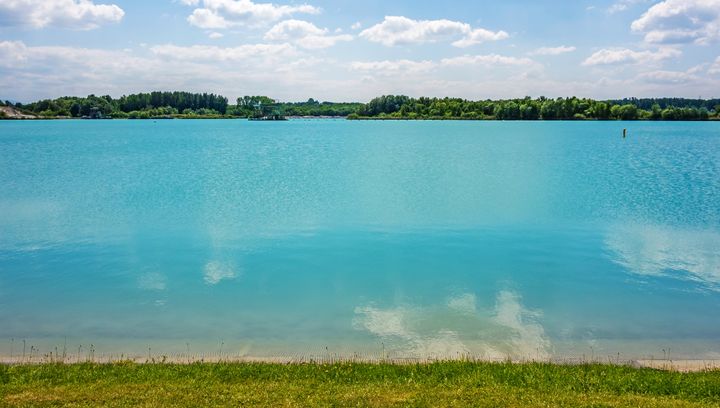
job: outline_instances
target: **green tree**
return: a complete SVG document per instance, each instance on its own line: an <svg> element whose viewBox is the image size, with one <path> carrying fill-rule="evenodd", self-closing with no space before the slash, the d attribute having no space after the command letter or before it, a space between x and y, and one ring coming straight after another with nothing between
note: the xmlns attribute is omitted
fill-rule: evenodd
<svg viewBox="0 0 720 408"><path fill-rule="evenodd" d="M652 105L650 119L655 120L663 119L662 118L662 110L659 104L656 103Z"/></svg>

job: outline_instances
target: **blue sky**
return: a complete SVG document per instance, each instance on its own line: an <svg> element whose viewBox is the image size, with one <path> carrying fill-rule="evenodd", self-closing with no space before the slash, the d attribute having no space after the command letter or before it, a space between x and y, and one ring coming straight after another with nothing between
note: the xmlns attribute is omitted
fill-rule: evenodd
<svg viewBox="0 0 720 408"><path fill-rule="evenodd" d="M182 90L220 93L232 99L247 94L262 94L286 101L307 100L366 101L375 96L390 93L418 96L454 96L475 99L534 96L577 96L599 98L670 96L697 97L720 97L720 0L672 0L484 1L336 0L280 1L272 3L250 0L0 0L0 98L24 101L64 95L110 94L114 96L149 90Z"/></svg>

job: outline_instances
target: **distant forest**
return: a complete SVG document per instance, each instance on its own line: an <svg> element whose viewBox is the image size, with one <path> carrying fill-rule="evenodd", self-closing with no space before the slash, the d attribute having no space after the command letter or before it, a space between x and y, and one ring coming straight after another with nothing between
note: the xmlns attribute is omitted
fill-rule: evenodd
<svg viewBox="0 0 720 408"><path fill-rule="evenodd" d="M563 98L532 98L474 101L457 98L416 98L400 95L386 95L375 98L367 103L345 103L321 102L311 98L304 102L279 102L267 96L245 96L238 99L231 105L226 97L210 93L168 92L152 92L127 95L116 99L110 96L64 97L53 99L46 99L27 104L6 102L0 104L12 106L21 112L44 118L126 118L137 119L160 118L239 118L258 117L270 115L347 117L351 119L424 119L441 120L445 119L490 120L720 120L720 99L648 98L633 98L618 100L597 100L573 97Z"/></svg>
<svg viewBox="0 0 720 408"><path fill-rule="evenodd" d="M364 104L358 103L343 103L321 102L311 99L305 102L289 103L280 103L266 96L245 96L237 99L235 104L229 104L226 97L210 93L168 92L151 92L128 95L115 99L110 96L62 97L55 99L46 99L27 104L6 102L0 102L0 105L10 105L24 112L47 118L124 118L139 119L180 117L185 118L229 118L238 117L243 118L275 114L291 116L322 116L345 117L358 111Z"/></svg>
<svg viewBox="0 0 720 408"><path fill-rule="evenodd" d="M370 118L375 119L460 119L483 120L666 120L702 120L717 119L720 111L720 99L701 100L697 99L669 98L631 99L599 101L591 99L574 97L553 99L542 97L534 99L529 97L519 99L472 101L456 98L413 98L405 96L387 95L373 99L349 118L354 119Z"/></svg>

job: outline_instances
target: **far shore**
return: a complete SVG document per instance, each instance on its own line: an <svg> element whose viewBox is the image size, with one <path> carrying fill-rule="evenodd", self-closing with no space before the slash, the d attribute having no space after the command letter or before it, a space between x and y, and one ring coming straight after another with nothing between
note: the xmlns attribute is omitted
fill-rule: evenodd
<svg viewBox="0 0 720 408"><path fill-rule="evenodd" d="M547 119L527 120L516 120L494 119L487 118L483 119L456 117L430 117L418 118L396 117L359 117L337 116L287 116L286 119L291 120L337 120L360 121L392 121L405 122L416 121L420 122L431 121L451 121L474 122L673 122L677 123L688 122L720 122L720 117L715 117L704 120L675 120L671 121L665 120L637 119L622 120L614 119L604 119L554 120ZM73 120L102 121L141 121L174 120L249 120L245 117L227 116L190 116L178 115L170 117L126 118L104 118L100 119L71 117L45 117L26 115L14 117L0 117L0 121L56 121Z"/></svg>
<svg viewBox="0 0 720 408"><path fill-rule="evenodd" d="M664 120L644 119L640 118L634 119L599 119L595 118L573 119L508 119L486 118L448 117L403 117L355 116L348 116L346 120L361 121L465 121L488 122L589 122L672 122L711 122L720 121L720 117L713 117L702 120Z"/></svg>

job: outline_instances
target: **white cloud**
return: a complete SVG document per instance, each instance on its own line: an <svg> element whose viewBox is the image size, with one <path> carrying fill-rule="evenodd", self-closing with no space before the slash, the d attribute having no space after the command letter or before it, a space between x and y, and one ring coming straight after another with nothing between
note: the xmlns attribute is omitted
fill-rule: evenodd
<svg viewBox="0 0 720 408"><path fill-rule="evenodd" d="M415 20L400 16L386 16L383 22L364 30L359 34L362 38L388 46L393 46L401 44L416 44L455 40L452 44L457 47L465 47L490 41L502 40L510 36L504 31L493 32L482 28L473 29L469 24L445 19L437 20Z"/></svg>
<svg viewBox="0 0 720 408"><path fill-rule="evenodd" d="M720 57L717 57L713 64L712 64L708 70L708 74L720 74Z"/></svg>
<svg viewBox="0 0 720 408"><path fill-rule="evenodd" d="M2 41L0 44L0 66L5 66L10 67L15 66L27 59L27 48L23 42L17 41Z"/></svg>
<svg viewBox="0 0 720 408"><path fill-rule="evenodd" d="M326 84L333 82L321 76L325 66L313 70L277 73L283 68L309 58L289 44L250 44L237 47L156 45L131 51L94 49L56 46L29 46L21 42L0 41L0 88L5 97L27 101L62 95L110 94L114 96L136 92L160 89L179 89L195 92L213 92L228 96L231 100L244 94L264 92L279 98L289 98L298 95L306 95L317 91L319 81ZM68 73L72 73L73 81L68 81ZM332 89L337 85L328 85Z"/></svg>
<svg viewBox="0 0 720 408"><path fill-rule="evenodd" d="M224 37L224 34L217 32L212 32L208 34L208 37L211 39L218 39Z"/></svg>
<svg viewBox="0 0 720 408"><path fill-rule="evenodd" d="M683 52L673 48L661 48L656 51L635 51L628 49L618 48L616 49L603 49L596 52L587 58L581 65L585 66L610 65L633 64L641 64L645 63L656 62L667 59L679 57Z"/></svg>
<svg viewBox="0 0 720 408"><path fill-rule="evenodd" d="M525 76L542 71L542 65L529 58L490 54L486 55L467 55L442 59L438 61L428 60L410 60L406 59L371 61L356 61L349 64L350 71L367 74L366 81L375 81L375 77L392 77L392 80L384 79L378 84L380 88L375 93L389 92L386 87L406 86L410 83L419 84L417 77L422 76L422 86L412 91L395 91L395 93L406 93L424 95L430 94L451 95L449 82L439 78L448 77L457 77L457 70L463 70L464 81L452 80L452 87L463 87L463 82L465 90L470 88L469 84L477 80L473 74L479 72L478 67L484 67L482 76L486 78L494 77L498 74L505 78L517 79L513 77L508 77L508 71L512 69L517 77L518 73Z"/></svg>
<svg viewBox="0 0 720 408"><path fill-rule="evenodd" d="M711 65L710 63L703 63L699 64L689 68L686 72L690 74L697 74L702 72L708 69Z"/></svg>
<svg viewBox="0 0 720 408"><path fill-rule="evenodd" d="M441 65L446 66L456 66L479 65L491 66L498 65L506 65L527 66L540 65L535 61L526 57L521 58L494 54L490 54L486 55L467 55L450 58L441 59Z"/></svg>
<svg viewBox="0 0 720 408"><path fill-rule="evenodd" d="M533 55L552 56L573 52L577 49L573 46L559 46L557 47L541 47L529 53L529 55Z"/></svg>
<svg viewBox="0 0 720 408"><path fill-rule="evenodd" d="M607 10L609 14L612 14L626 10L630 7L636 4L648 2L650 0L619 0L611 5Z"/></svg>
<svg viewBox="0 0 720 408"><path fill-rule="evenodd" d="M626 66L609 66L600 74L593 72L596 80L556 78L527 56L473 55L437 60L388 59L347 61L329 55L321 58L292 44L282 43L248 44L232 47L206 45L198 46L182 46L175 44L153 44L139 45L130 51L59 46L32 46L19 41L0 41L0 89L6 98L25 102L62 95L108 94L118 97L124 94L153 90L180 90L220 93L232 100L245 94L266 94L281 100L307 100L308 95L324 100L345 100L366 101L378 95L390 93L418 96L452 96L470 99L520 97L527 95L561 95L576 94L612 99L619 95L664 96L704 95L708 89L720 89L720 69L713 75L708 74L711 63L703 66L701 71L685 71L704 78L679 85L650 78L638 78L638 73L662 69L658 64ZM68 73L72 73L73 81L68 81Z"/></svg>
<svg viewBox="0 0 720 408"><path fill-rule="evenodd" d="M486 42L495 41L506 39L509 37L509 34L504 31L493 32L482 28L478 28L471 31L463 38L459 40L452 43L453 46L463 48L482 43Z"/></svg>
<svg viewBox="0 0 720 408"><path fill-rule="evenodd" d="M125 14L121 8L113 4L96 4L90 0L1 0L0 5L0 26L28 26L34 28L57 27L84 30L94 29L105 23L119 22Z"/></svg>
<svg viewBox="0 0 720 408"><path fill-rule="evenodd" d="M361 22L356 22L350 26L352 30L357 30L363 27Z"/></svg>
<svg viewBox="0 0 720 408"><path fill-rule="evenodd" d="M306 72L307 68L316 67L320 65L328 65L334 63L334 60L330 60L321 58L311 57L306 58L300 58L296 60L290 62L286 62L276 68L276 72L281 72L287 74L295 74L298 72Z"/></svg>
<svg viewBox="0 0 720 408"><path fill-rule="evenodd" d="M286 44L249 44L236 47L225 47L198 45L192 46L179 46L170 44L154 46L150 48L151 52L158 56L170 59L196 61L200 60L209 61L240 61L258 57L270 57L291 56L296 54L296 50L292 45Z"/></svg>
<svg viewBox="0 0 720 408"><path fill-rule="evenodd" d="M294 6L286 5L277 5L270 3L255 3L250 0L202 0L202 7L196 8L188 18L189 24L206 29L222 29L237 26L259 26L271 23L291 15L300 13L311 14L318 14L321 9L306 4ZM199 1L183 0L186 5L199 5Z"/></svg>
<svg viewBox="0 0 720 408"><path fill-rule="evenodd" d="M264 39L271 41L290 41L301 47L309 49L317 49L330 47L341 41L350 41L354 38L350 35L328 35L328 30L320 28L309 22L300 20L286 20L277 24L273 27L265 34Z"/></svg>
<svg viewBox="0 0 720 408"><path fill-rule="evenodd" d="M363 61L353 62L350 64L350 68L355 71L366 71L381 75L391 75L399 73L411 73L426 72L431 70L436 67L436 63L428 60L422 61L415 61L403 59L391 61L390 60L378 61Z"/></svg>
<svg viewBox="0 0 720 408"><path fill-rule="evenodd" d="M653 71L641 73L638 77L638 79L643 80L647 82L659 84L684 84L698 79L698 77L689 72L658 70L657 71Z"/></svg>
<svg viewBox="0 0 720 408"><path fill-rule="evenodd" d="M196 9L187 19L190 24L205 29L223 29L228 28L233 25L232 23L217 13L207 9Z"/></svg>
<svg viewBox="0 0 720 408"><path fill-rule="evenodd" d="M90 69L126 64L141 63L139 60L121 51L116 51L56 46L49 46L29 47L19 41L2 41L0 45L0 66L19 69L32 65L44 68L51 66L58 60L78 63L83 62Z"/></svg>
<svg viewBox="0 0 720 408"><path fill-rule="evenodd" d="M632 23L631 28L633 32L644 34L645 42L662 44L679 43L692 43L705 44L720 39L720 0L666 0L652 6L638 19Z"/></svg>

